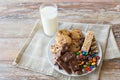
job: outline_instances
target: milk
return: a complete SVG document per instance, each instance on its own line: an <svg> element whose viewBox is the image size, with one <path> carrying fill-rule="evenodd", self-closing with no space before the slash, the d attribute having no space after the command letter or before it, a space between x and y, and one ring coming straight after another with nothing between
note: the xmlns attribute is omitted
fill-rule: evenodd
<svg viewBox="0 0 120 80"><path fill-rule="evenodd" d="M43 25L43 29L46 35L51 36L52 36L56 33L58 25L57 18L57 8L51 6L47 6L41 9L40 10L42 23Z"/></svg>

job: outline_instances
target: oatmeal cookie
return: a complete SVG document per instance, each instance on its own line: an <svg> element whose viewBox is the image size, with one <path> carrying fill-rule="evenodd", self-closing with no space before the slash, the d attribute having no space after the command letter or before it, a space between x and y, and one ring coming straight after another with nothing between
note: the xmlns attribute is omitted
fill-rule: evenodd
<svg viewBox="0 0 120 80"><path fill-rule="evenodd" d="M51 46L51 49L52 53L56 54L61 53L62 48L63 47L57 44L55 44Z"/></svg>

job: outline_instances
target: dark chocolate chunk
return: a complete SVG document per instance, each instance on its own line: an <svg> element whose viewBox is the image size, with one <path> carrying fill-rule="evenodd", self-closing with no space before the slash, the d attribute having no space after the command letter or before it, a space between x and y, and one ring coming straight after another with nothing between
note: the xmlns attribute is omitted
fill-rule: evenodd
<svg viewBox="0 0 120 80"><path fill-rule="evenodd" d="M71 71L72 69L74 73L75 71L80 69L79 68L78 62L75 58L73 61L72 59L69 63L71 67Z"/></svg>
<svg viewBox="0 0 120 80"><path fill-rule="evenodd" d="M60 52L64 53L68 51L69 51L70 46L68 44L64 44L62 48L62 51Z"/></svg>
<svg viewBox="0 0 120 80"><path fill-rule="evenodd" d="M73 73L72 72L67 63L64 62L58 58L57 60L57 64L69 74Z"/></svg>
<svg viewBox="0 0 120 80"><path fill-rule="evenodd" d="M61 58L64 62L68 62L70 60L75 57L75 54L71 52L66 52Z"/></svg>

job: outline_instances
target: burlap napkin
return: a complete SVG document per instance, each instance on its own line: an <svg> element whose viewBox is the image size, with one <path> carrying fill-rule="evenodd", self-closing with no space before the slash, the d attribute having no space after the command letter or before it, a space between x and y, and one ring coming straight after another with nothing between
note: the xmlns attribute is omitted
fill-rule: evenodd
<svg viewBox="0 0 120 80"><path fill-rule="evenodd" d="M26 43L18 55L14 62L14 66L15 65L19 67L31 70L37 72L39 72L46 75L51 75L58 78L60 80L97 80L99 79L100 69L101 71L102 61L100 65L95 71L88 75L81 77L71 77L63 75L53 69L51 65L49 63L47 55L47 47L48 43L51 38L47 37L43 34L42 26L40 22L41 21L37 21ZM102 50L104 59L109 59L120 58L120 53L114 38L112 30L110 26L111 25L94 24L87 24L77 23L63 22L59 24L59 29L65 29L63 28L69 29L76 28L86 32L86 31L91 30L95 32L96 38L99 43L100 43ZM104 56L105 53L105 58ZM107 43L108 41L108 45Z"/></svg>

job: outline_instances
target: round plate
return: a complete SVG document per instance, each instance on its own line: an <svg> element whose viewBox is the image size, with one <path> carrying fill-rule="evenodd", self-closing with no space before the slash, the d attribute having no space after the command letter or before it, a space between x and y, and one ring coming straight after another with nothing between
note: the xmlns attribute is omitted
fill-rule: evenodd
<svg viewBox="0 0 120 80"><path fill-rule="evenodd" d="M48 45L47 51L48 49L48 60L49 62L55 70L65 75L70 76L83 76L88 74L94 71L96 68L93 68L92 71L90 71L84 74L78 75L71 73L73 74L69 74L64 70L60 70L57 65L54 65L53 60L53 54L50 49L51 47L51 45L55 44L56 40L55 42L55 37L53 37L50 41ZM98 67L101 61L102 57L102 52L100 44L97 42L98 47L99 51L98 56L100 56L100 58L97 63L97 67Z"/></svg>

